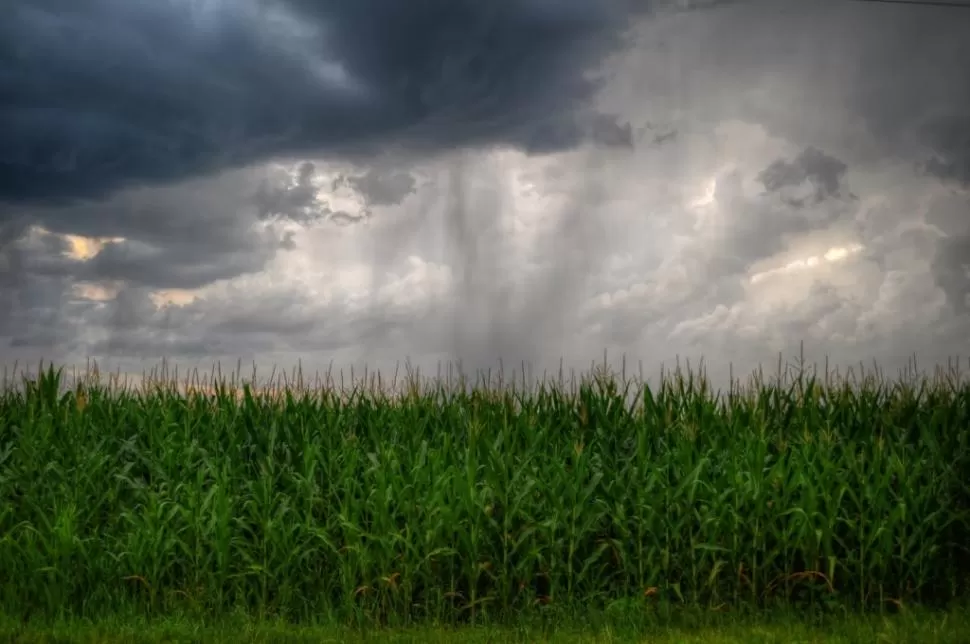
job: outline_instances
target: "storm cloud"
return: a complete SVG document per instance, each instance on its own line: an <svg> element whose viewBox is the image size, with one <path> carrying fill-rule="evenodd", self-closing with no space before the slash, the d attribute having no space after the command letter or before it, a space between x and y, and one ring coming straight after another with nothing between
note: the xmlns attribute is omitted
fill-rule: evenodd
<svg viewBox="0 0 970 644"><path fill-rule="evenodd" d="M970 353L970 72L970 12L937 7L834 0L639 1L629 0L154 1L19 1L0 30L0 137L0 359L82 361L89 355L133 371L164 356L191 363L250 361L326 369L331 362L385 368L407 359L426 366L458 359L469 369L531 362L538 370L623 355L649 369L687 355L735 373L798 351L803 340L810 359L902 366L915 352L926 364Z"/></svg>
<svg viewBox="0 0 970 644"><path fill-rule="evenodd" d="M474 144L511 144L537 151L564 149L597 135L612 144L622 143L623 128L590 111L589 102L599 84L588 73L621 43L626 22L642 11L624 0L422 0L416 3L393 0L239 0L167 0L156 2L43 0L14 2L6 11L0 31L4 72L0 77L0 200L52 201L78 197L98 198L129 184L178 180L278 156L309 154L370 155L392 145L429 153Z"/></svg>

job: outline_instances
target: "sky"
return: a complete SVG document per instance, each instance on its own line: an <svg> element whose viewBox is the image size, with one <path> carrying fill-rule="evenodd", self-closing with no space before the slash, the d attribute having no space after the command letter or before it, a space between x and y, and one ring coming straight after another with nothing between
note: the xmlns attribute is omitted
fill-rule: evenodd
<svg viewBox="0 0 970 644"><path fill-rule="evenodd" d="M704 361L712 376L775 368L779 354L838 365L877 364L890 373L917 357L920 368L970 355L970 62L970 12L955 8L833 0L132 0L12 0L0 34L0 365L98 363L133 375L167 360L184 368L257 364L261 374L301 364L305 372L365 366L386 374L405 361L429 371L450 363L467 371L527 364L535 375L607 361L650 376L677 360Z"/></svg>

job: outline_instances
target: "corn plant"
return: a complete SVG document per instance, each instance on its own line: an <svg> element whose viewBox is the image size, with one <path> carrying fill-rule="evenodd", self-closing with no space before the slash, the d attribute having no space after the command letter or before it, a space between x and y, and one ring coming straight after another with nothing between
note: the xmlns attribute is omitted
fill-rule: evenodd
<svg viewBox="0 0 970 644"><path fill-rule="evenodd" d="M970 506L970 386L946 377L917 382L837 381L803 377L714 393L704 378L677 370L654 388L598 371L576 385L415 387L390 396L371 386L261 389L222 380L205 387L154 386L120 390L90 380L65 389L61 371L51 367L0 394L0 607L9 614L100 615L133 608L158 613L182 608L214 616L240 607L261 615L306 619L322 614L400 624L422 619L472 621L553 606L606 606L619 601L678 603L716 608L781 602L866 608L949 600L968 590Z"/></svg>

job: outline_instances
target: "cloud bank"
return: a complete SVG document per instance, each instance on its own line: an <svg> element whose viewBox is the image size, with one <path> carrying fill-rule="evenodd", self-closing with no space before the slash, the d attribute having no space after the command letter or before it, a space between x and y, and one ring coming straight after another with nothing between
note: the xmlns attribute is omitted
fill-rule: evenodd
<svg viewBox="0 0 970 644"><path fill-rule="evenodd" d="M1 27L7 71L0 77L1 113L0 199L47 201L78 197L99 198L130 184L179 180L275 157L325 152L335 156L368 155L393 145L427 153L478 144L511 144L539 151L567 148L594 134L596 124L612 139L623 138L621 125L594 118L584 108L599 84L586 74L593 65L620 45L624 23L638 12L616 0L494 0L426 0L403 3L392 0L240 0L166 0L159 2L41 0L15 3Z"/></svg>
<svg viewBox="0 0 970 644"><path fill-rule="evenodd" d="M406 358L432 368L438 361L462 360L469 369L530 361L539 371L624 354L651 372L678 356L704 357L713 369L742 371L805 345L811 359L902 366L915 351L923 365L970 351L970 74L970 24L944 8L837 1L751 0L746 2L434 1L139 3L101 0L83 5L43 0L15 5L14 18L3 25L1 56L17 61L0 81L0 357L78 361L90 355L135 372L165 356L186 363L250 361L326 369L329 363L387 368Z"/></svg>

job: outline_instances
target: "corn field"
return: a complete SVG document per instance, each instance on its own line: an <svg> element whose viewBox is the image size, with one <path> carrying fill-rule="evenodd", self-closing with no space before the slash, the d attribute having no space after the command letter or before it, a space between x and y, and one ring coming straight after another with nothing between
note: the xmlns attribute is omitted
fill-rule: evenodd
<svg viewBox="0 0 970 644"><path fill-rule="evenodd" d="M269 392L219 382L206 391L161 386L119 391L90 380L65 388L61 372L51 368L0 393L0 611L10 615L104 615L131 609L155 612L190 610L213 616L237 609L302 621L320 615L398 623L420 620L471 621L552 607L689 605L721 609L782 603L866 609L949 601L970 591L970 386L952 377L893 382L870 378L856 382L804 376L772 384L761 381L715 394L703 378L678 370L653 388L600 371L587 375L574 387L414 387L392 398L364 385L348 391L286 387Z"/></svg>

